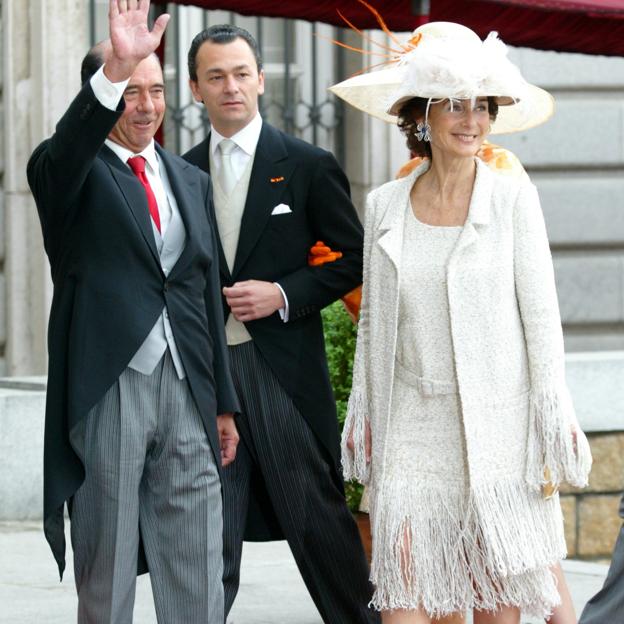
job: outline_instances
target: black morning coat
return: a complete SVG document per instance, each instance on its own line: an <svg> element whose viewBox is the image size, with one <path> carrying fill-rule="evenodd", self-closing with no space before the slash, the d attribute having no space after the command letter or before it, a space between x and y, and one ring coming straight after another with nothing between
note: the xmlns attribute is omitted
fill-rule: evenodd
<svg viewBox="0 0 624 624"><path fill-rule="evenodd" d="M149 333L165 305L187 377L218 465L221 461L215 414L239 410L230 374L219 288L218 260L209 177L185 161L156 146L160 161L165 166L186 230L185 249L167 278L162 272L152 230L145 191L133 172L103 143L124 109L123 99L115 112L100 105L89 84L84 86L58 124L54 135L36 148L29 161L26 174L36 202L54 287L48 332L49 365L44 448L44 530L62 574L65 564L65 542L63 528L63 508L84 480L83 466L70 444L69 434L113 385Z"/></svg>
<svg viewBox="0 0 624 624"><path fill-rule="evenodd" d="M258 348L325 450L339 488L343 488L339 459L340 453L335 401L330 383L324 345L321 309L362 283L363 229L350 199L349 183L332 154L279 131L267 123L263 123L254 159L233 270L229 270L219 241L221 286L231 286L234 282L252 279L278 282L285 292L289 302L289 321L284 323L277 312L266 318L244 323ZM255 541L283 538L260 477L253 474L250 506L244 539ZM342 259L317 267L308 267L308 254L311 246L318 240L343 253ZM182 157L209 173L209 137ZM272 210L280 203L286 204L292 212L271 216ZM226 320L230 310L223 299L223 312ZM305 492L296 492L293 496L305 496Z"/></svg>

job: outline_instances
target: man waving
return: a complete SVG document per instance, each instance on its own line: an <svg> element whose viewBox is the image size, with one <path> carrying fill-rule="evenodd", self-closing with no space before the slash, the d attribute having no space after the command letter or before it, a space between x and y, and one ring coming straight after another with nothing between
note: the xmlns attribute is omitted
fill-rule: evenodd
<svg viewBox="0 0 624 624"><path fill-rule="evenodd" d="M79 623L131 623L140 544L150 571L158 622L212 623L223 622L221 485L219 467L233 461L238 438L232 414L238 407L230 376L219 290L218 256L210 202L210 181L203 172L160 148L153 139L165 112L163 73L155 53L169 16L160 16L151 32L147 24L149 0L110 0L110 40L95 47L83 61L83 87L58 124L54 135L36 148L28 165L28 180L37 204L55 289L49 325L49 375L46 415L44 475L44 528L62 574L64 566L63 508L66 501L70 509Z"/></svg>

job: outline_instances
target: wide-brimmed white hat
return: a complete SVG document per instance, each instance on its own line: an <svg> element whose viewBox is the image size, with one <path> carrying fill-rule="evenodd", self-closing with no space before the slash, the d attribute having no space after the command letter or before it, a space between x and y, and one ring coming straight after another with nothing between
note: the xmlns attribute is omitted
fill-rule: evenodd
<svg viewBox="0 0 624 624"><path fill-rule="evenodd" d="M415 96L435 101L445 99L471 99L482 96L495 96L499 105L498 115L491 129L491 134L512 133L534 127L546 121L554 113L554 99L548 92L526 81L518 69L507 57L507 48L494 32L483 41L470 29L460 24L446 22L431 22L416 29L400 54L393 59L390 67L357 75L330 87L330 91L358 109L389 122L396 123L401 104Z"/></svg>

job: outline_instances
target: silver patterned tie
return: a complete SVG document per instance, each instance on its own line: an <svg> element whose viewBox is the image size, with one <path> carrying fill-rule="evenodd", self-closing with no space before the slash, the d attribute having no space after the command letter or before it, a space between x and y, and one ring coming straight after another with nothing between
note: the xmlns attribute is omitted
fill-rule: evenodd
<svg viewBox="0 0 624 624"><path fill-rule="evenodd" d="M221 164L218 175L221 187L227 196L229 196L236 185L237 181L232 164L231 158L236 145L231 139L222 139L218 146L221 154Z"/></svg>

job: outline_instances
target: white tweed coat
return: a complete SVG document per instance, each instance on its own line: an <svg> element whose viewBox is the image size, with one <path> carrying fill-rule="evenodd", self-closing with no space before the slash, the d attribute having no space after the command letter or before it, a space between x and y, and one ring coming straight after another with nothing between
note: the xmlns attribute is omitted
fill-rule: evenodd
<svg viewBox="0 0 624 624"><path fill-rule="evenodd" d="M591 462L588 444L578 425L565 383L563 340L551 257L537 192L526 176L520 179L498 175L476 158L477 171L467 219L447 266L447 289L454 359L464 425L470 495L470 514L478 525L478 533L489 566L504 575L521 573L553 562L566 555L558 500L544 501L541 492L546 467L554 484L566 481L579 487L586 484ZM407 177L387 183L369 194L365 211L364 282L352 386L343 438L343 465L346 477L368 482L374 535L378 543L390 524L402 523L401 515L414 515L401 501L409 496L410 483L396 484L384 479L384 464L395 449L386 446L387 435L393 424L391 406L397 339L399 283L407 201L416 178L428 169L427 161ZM369 419L372 436L372 461L367 467L364 451L364 420ZM373 559L373 581L379 586L383 565L378 552ZM348 432L354 432L355 452L346 449ZM427 482L427 487L445 487ZM431 505L441 504L433 496ZM425 391L429 380L422 380Z"/></svg>

